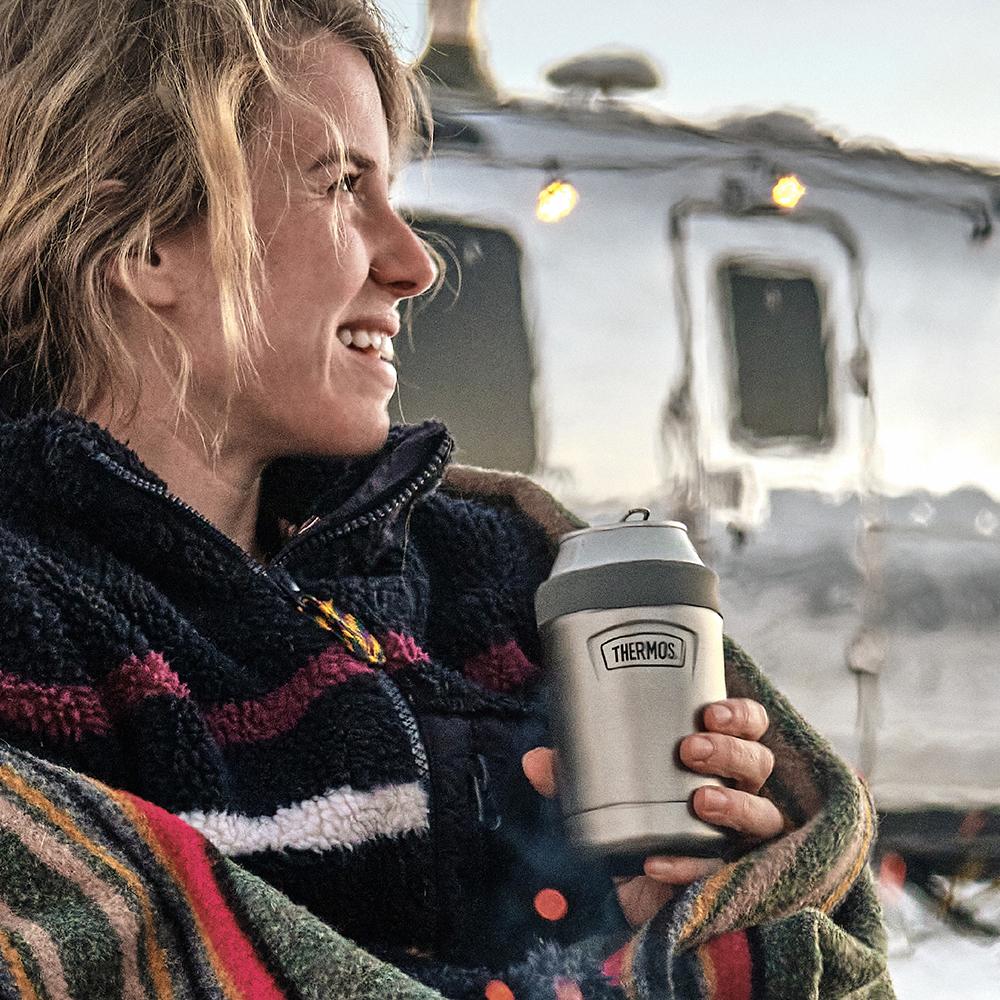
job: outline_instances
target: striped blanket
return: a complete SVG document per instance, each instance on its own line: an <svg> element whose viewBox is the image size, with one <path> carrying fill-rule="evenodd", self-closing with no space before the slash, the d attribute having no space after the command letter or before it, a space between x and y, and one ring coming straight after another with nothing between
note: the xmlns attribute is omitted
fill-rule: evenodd
<svg viewBox="0 0 1000 1000"><path fill-rule="evenodd" d="M193 827L155 805L19 751L0 747L0 1000L223 998L317 998L422 1000L442 996L365 952L216 851ZM690 889L625 941L588 940L578 946L579 977L568 976L565 949L549 963L546 948L475 993L490 1000L589 1000L593 997L801 1000L812 998L892 999L880 915L866 861L875 825L868 793L734 646L726 646L729 693L757 697L774 720L765 741L775 750L778 763L766 789L790 820L790 833L756 849Z"/></svg>

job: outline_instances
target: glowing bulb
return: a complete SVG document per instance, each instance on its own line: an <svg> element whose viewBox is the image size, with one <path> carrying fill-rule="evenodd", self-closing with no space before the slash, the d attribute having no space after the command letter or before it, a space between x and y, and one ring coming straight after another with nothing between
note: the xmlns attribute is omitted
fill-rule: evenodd
<svg viewBox="0 0 1000 1000"><path fill-rule="evenodd" d="M579 200L579 194L575 187L567 181L556 180L550 183L539 192L536 209L536 216L541 222L552 223L560 221L570 214L576 206Z"/></svg>
<svg viewBox="0 0 1000 1000"><path fill-rule="evenodd" d="M779 178L772 188L771 195L774 204L783 209L792 210L797 206L808 190L795 175L787 175Z"/></svg>

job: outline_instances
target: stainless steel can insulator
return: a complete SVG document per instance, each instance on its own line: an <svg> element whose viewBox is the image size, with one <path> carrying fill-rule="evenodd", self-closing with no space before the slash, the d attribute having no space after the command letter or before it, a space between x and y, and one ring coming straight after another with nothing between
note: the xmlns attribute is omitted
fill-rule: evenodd
<svg viewBox="0 0 1000 1000"><path fill-rule="evenodd" d="M701 712L708 703L726 697L717 576L702 563L682 523L631 519L640 509L618 523L580 530L563 536L550 577L536 592L536 613L551 687L554 731L559 757L560 796L569 834L577 845L607 857L617 871L639 871L643 857L656 853L719 856L726 842L724 832L699 820L691 810L690 797L697 787L720 783L682 767L676 754L681 738L701 728Z"/></svg>

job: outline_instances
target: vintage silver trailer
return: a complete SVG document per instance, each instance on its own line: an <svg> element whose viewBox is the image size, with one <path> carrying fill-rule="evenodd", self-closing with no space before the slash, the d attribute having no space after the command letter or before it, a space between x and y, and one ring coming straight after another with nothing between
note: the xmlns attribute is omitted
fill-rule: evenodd
<svg viewBox="0 0 1000 1000"><path fill-rule="evenodd" d="M591 519L610 519L637 504L688 522L721 579L729 632L748 648L799 708L866 776L885 815L884 837L937 868L973 857L1000 859L1000 261L1000 170L912 157L892 149L841 143L798 116L781 113L733 120L714 129L694 128L606 95L625 74L641 81L641 61L597 57L562 69L565 98L551 102L501 99L492 87L459 4L441 3L436 34L423 62L432 78L436 134L433 156L406 169L399 201L450 260L445 288L414 316L412 343L402 349L400 402L406 419L440 415L453 427L464 461L527 471ZM561 222L547 225L535 216L539 191L556 178L574 185L580 202ZM793 175L806 188L795 208L775 205L774 184Z"/></svg>

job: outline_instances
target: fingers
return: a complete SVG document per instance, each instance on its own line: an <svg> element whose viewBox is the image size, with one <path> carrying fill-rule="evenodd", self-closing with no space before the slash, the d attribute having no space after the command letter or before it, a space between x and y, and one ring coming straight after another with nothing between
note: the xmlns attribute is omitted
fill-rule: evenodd
<svg viewBox="0 0 1000 1000"><path fill-rule="evenodd" d="M547 798L555 798L557 791L555 772L555 754L552 749L539 747L526 752L522 758L522 768L525 775L536 791Z"/></svg>
<svg viewBox="0 0 1000 1000"><path fill-rule="evenodd" d="M774 755L768 748L759 743L718 733L702 733L689 736L682 740L679 749L681 761L688 767L696 772L733 780L740 789L751 792L757 792L769 777L774 765Z"/></svg>
<svg viewBox="0 0 1000 1000"><path fill-rule="evenodd" d="M707 822L733 830L752 840L766 840L777 836L784 831L784 822L781 814L775 805L765 798L732 788L706 786L696 790L692 801L694 810L699 817Z"/></svg>
<svg viewBox="0 0 1000 1000"><path fill-rule="evenodd" d="M731 698L712 703L705 708L703 714L703 726L709 730L752 741L760 740L770 724L766 711L762 705L750 699L740 698Z"/></svg>
<svg viewBox="0 0 1000 1000"><path fill-rule="evenodd" d="M642 875L627 879L616 879L616 892L624 915L632 927L638 927L655 916L667 901L675 895L675 886Z"/></svg>
<svg viewBox="0 0 1000 1000"><path fill-rule="evenodd" d="M722 867L723 863L721 859L678 856L654 856L645 859L644 871L647 876L657 881L673 885L686 885L714 873Z"/></svg>

